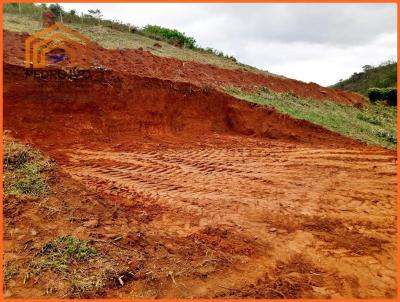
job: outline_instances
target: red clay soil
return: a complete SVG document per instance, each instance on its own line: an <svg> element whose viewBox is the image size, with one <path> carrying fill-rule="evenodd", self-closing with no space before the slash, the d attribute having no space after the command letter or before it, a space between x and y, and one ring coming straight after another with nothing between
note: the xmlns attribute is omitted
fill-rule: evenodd
<svg viewBox="0 0 400 302"><path fill-rule="evenodd" d="M138 138L155 136L160 137L167 135L184 136L189 142L209 133L230 134L237 134L330 146L339 145L355 146L359 143L303 120L296 120L267 107L250 104L210 88L206 89L189 84L108 72L104 82L88 79L49 81L38 80L30 78L25 79L25 68L6 64L5 69L5 80L4 97L13 101L4 103L4 121L6 129L13 129L17 137L47 144L64 144L98 142L107 142L118 143L131 141L133 136Z"/></svg>
<svg viewBox="0 0 400 302"><path fill-rule="evenodd" d="M219 87L234 86L246 89L252 89L256 86L263 86L277 92L289 92L301 97L319 100L329 100L346 104L362 105L365 101L364 97L356 93L343 91L330 88L326 88L313 83L306 83L299 81L286 78L236 70L223 69L212 65L204 64L188 61L182 61L177 59L160 57L154 55L147 51L132 49L110 50L105 49L93 42L91 46L91 62L94 66L112 69L112 71L138 75L144 77L150 77L181 82L187 82L201 87L206 86ZM23 63L24 59L25 39L29 36L25 34L4 31L4 60L9 63L19 65Z"/></svg>
<svg viewBox="0 0 400 302"><path fill-rule="evenodd" d="M147 298L394 298L396 294L396 168L394 151L364 145L304 121L295 120L270 108L257 106L238 100L203 83L235 84L251 85L251 77L264 83L291 83L303 93L320 89L303 83L235 71L226 71L206 65L181 62L180 70L187 70L189 77L170 80L167 71L175 75L175 60L158 58L138 51L121 51L131 56L129 60L118 51L94 50L95 57L124 59L134 70L128 70L124 62L106 62L116 68L106 71L105 80L68 80L48 81L25 78L25 70L21 65L22 35L6 33L4 76L4 127L16 138L33 144L55 158L61 172L53 177L50 196L46 199L7 202L5 209L5 261L19 268L7 283L7 297L16 298L70 297ZM93 268L83 288L68 284L69 275L49 272L25 278L31 262L42 246L56 237L68 234L87 240L112 263L113 275L100 274ZM97 263L87 261L75 264L73 272L79 274L83 268ZM93 275L107 279L98 287L90 287ZM210 78L194 76L200 70L210 72Z"/></svg>

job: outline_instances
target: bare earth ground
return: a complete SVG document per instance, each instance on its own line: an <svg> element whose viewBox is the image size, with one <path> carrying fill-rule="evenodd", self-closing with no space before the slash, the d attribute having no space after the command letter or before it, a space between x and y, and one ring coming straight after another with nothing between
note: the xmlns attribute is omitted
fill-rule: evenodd
<svg viewBox="0 0 400 302"><path fill-rule="evenodd" d="M131 146L98 149L81 147L57 150L67 156L59 163L64 170L92 193L79 193L79 203L71 200L74 192L66 186L62 188L68 210L56 205L53 213L40 204L39 214L32 215L32 210L16 219L24 227L6 228L13 238L26 229L26 214L32 222L30 226L41 234L50 233L64 224L62 233L72 233L80 238L91 239L100 249L112 254L124 253L122 261L135 276L131 279L128 274L125 286L111 286L101 294L106 297L183 298L241 297L272 298L348 298L395 297L396 291L395 252L396 187L395 158L392 152L376 149L368 150L318 147L280 142L270 142L226 136L216 136L207 142L185 146L157 143L149 143L136 149ZM15 247L5 236L6 254L26 246L27 237L23 235ZM116 251L102 245L106 238L122 237ZM40 297L48 281L42 277L34 287ZM14 284L17 295L25 296L30 286ZM34 221L41 216L46 216L45 222ZM97 198L104 199L101 206Z"/></svg>
<svg viewBox="0 0 400 302"><path fill-rule="evenodd" d="M125 151L80 149L64 150L69 160L64 166L67 172L86 186L100 193L122 198L128 203L138 195L143 196L150 205L157 205L168 210L141 229L166 238L184 238L188 236L199 236L199 242L209 245L211 256L214 250L229 253L238 261L228 270L204 280L185 277L185 272L177 272L176 287L165 292L165 296L201 297L226 296L252 296L263 288L242 289L248 284L253 284L276 266L278 262L286 264L292 260L308 259L304 274L291 268L283 275L296 283L301 278L300 286L311 285L309 296L354 297L389 297L394 294L396 283L394 267L395 251L393 244L395 237L395 224L396 180L394 156L387 152L303 147L290 144L267 144L257 141L236 142L229 147L230 140L223 138L225 145L207 145L189 148L174 148ZM197 265L204 265L205 276L215 263L203 263L201 259ZM230 236L238 236L236 240L229 242Z"/></svg>
<svg viewBox="0 0 400 302"><path fill-rule="evenodd" d="M148 75L129 74L116 70L110 71L110 81L105 83L77 81L38 81L25 78L21 60L9 49L22 49L22 39L9 34L5 46L4 125L16 139L31 143L55 159L60 169L52 174L51 192L48 198L31 200L11 200L5 206L4 259L16 266L16 273L7 284L7 296L14 298L71 297L156 298L391 298L396 297L396 156L394 151L364 145L304 121L295 120L272 109L242 102L215 89ZM109 267L119 278L107 278L100 272L93 287L92 274L71 289L67 275L46 271L39 275L27 275L31 261L44 245L57 237L69 234L88 241L108 260L99 267ZM302 94L322 97L321 87L299 82L289 83ZM332 91L337 101L361 104L355 95ZM95 261L74 265L72 273L82 277L83 267L96 266L91 272L100 271ZM230 76L225 71L212 68L228 84ZM113 57L113 51L98 50L96 56ZM283 90L287 80L260 78L260 82L280 81ZM244 74L233 72L233 83ZM188 71L202 72L200 64ZM133 51L132 57L143 58ZM215 81L211 78L198 85ZM159 67L170 64L159 61ZM108 280L98 286L97 280Z"/></svg>

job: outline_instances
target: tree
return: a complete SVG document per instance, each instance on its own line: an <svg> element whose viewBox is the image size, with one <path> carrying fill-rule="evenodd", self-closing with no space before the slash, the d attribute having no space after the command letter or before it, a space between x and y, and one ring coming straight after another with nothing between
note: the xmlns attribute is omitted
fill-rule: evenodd
<svg viewBox="0 0 400 302"><path fill-rule="evenodd" d="M69 13L71 16L75 16L76 14L76 10L72 9L71 9Z"/></svg>
<svg viewBox="0 0 400 302"><path fill-rule="evenodd" d="M64 12L62 8L59 4L51 4L50 3L49 8L53 13L56 16L61 16L62 12L63 14Z"/></svg>
<svg viewBox="0 0 400 302"><path fill-rule="evenodd" d="M373 66L369 65L364 65L362 68L364 72L365 72L373 68Z"/></svg>
<svg viewBox="0 0 400 302"><path fill-rule="evenodd" d="M101 19L103 16L100 10L98 9L94 10L88 10L89 15L93 17L94 18Z"/></svg>

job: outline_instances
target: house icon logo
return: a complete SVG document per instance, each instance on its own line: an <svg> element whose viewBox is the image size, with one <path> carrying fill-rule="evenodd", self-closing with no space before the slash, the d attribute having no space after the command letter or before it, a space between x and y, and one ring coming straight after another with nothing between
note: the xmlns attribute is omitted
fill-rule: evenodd
<svg viewBox="0 0 400 302"><path fill-rule="evenodd" d="M44 68L52 64L57 64L62 62L69 67L90 68L90 62L89 39L81 34L59 23L55 23L55 24L27 38L25 42L25 64L26 68Z"/></svg>

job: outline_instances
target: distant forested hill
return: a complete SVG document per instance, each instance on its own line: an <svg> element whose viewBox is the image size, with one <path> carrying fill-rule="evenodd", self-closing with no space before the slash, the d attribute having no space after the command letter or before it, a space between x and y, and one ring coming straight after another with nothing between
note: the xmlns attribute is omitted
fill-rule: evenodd
<svg viewBox="0 0 400 302"><path fill-rule="evenodd" d="M397 62L388 61L377 66L365 65L362 72L355 73L348 79L339 81L339 82L332 86L333 87L345 90L354 91L366 95L369 88L376 87L380 88L393 87L397 86Z"/></svg>

